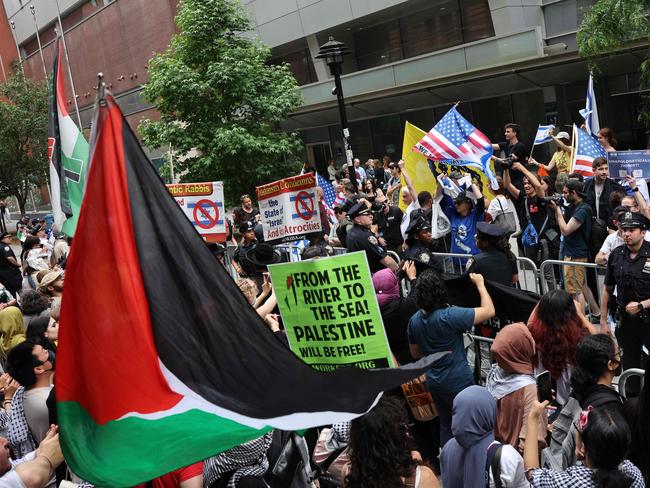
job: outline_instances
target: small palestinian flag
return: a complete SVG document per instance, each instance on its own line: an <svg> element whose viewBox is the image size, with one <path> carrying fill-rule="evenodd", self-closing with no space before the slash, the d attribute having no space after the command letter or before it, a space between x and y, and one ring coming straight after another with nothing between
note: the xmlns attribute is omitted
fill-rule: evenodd
<svg viewBox="0 0 650 488"><path fill-rule="evenodd" d="M66 97L62 71L61 54L59 47L60 39L56 40L49 98L50 111L48 125L48 145L51 199L55 223L57 228L69 236L73 236L77 225L77 221L82 200L87 166L89 147L87 142L67 111L66 106Z"/></svg>
<svg viewBox="0 0 650 488"><path fill-rule="evenodd" d="M98 106L91 144L91 164L84 201L66 270L66 288L62 304L60 338L57 359L56 389L61 438L66 460L74 472L94 485L121 487L141 483L248 441L273 428L296 430L354 418L370 410L383 390L395 387L422 373L437 358L431 357L400 369L365 370L349 367L330 373L318 373L295 356L268 329L209 250L162 183L111 95L107 95Z"/></svg>

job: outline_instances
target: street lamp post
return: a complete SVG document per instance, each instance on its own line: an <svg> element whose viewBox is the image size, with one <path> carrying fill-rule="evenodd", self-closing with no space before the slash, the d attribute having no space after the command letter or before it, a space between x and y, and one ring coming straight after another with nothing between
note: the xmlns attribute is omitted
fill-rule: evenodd
<svg viewBox="0 0 650 488"><path fill-rule="evenodd" d="M331 74L333 75L335 83L335 91L337 98L341 125L343 136L343 141L348 167L350 181L356 190L358 187L356 172L353 162L353 155L349 141L350 135L347 121L347 117L340 76L342 71L343 57L352 52L344 43L337 41L330 35L328 42L321 46L319 52L316 57L318 59L324 59L325 63L329 66Z"/></svg>

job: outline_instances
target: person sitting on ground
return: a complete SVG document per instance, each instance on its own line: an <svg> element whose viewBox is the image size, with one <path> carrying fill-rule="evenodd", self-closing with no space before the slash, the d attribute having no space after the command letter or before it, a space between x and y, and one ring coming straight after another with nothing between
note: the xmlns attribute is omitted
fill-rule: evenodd
<svg viewBox="0 0 650 488"><path fill-rule="evenodd" d="M453 413L452 428L454 437L444 447L440 456L443 487L481 488L497 486L523 488L529 486L525 477L522 458L513 447L507 444L501 445L495 439L493 432L497 415L497 406L495 400L485 388L475 385L466 388L457 395L453 403ZM497 475L499 483L494 482ZM495 454L500 449L499 456Z"/></svg>
<svg viewBox="0 0 650 488"><path fill-rule="evenodd" d="M52 425L37 449L14 462L10 457L9 444L6 438L0 437L0 486L8 488L44 488L50 480L54 471L64 460L63 454L60 446L57 426Z"/></svg>
<svg viewBox="0 0 650 488"><path fill-rule="evenodd" d="M39 239L33 236L29 236L24 240L21 256L23 271L23 279L22 288L36 290L38 286L38 282L34 276L41 270L50 270L47 253L44 251Z"/></svg>
<svg viewBox="0 0 650 488"><path fill-rule="evenodd" d="M498 413L494 429L495 437L498 441L512 446L523 454L524 441L526 437L526 420L529 412L537 398L537 388L534 374L535 354L535 342L528 328L522 323L516 323L505 326L497 335L491 349L491 354L495 361L487 377L486 388L497 402ZM541 447L546 446L544 430L540 430L539 442Z"/></svg>
<svg viewBox="0 0 650 488"><path fill-rule="evenodd" d="M43 348L51 350L55 352L57 347L55 342L58 338L58 322L48 316L43 317L38 317L31 322L26 331L26 340L35 344L40 344Z"/></svg>
<svg viewBox="0 0 650 488"><path fill-rule="evenodd" d="M418 277L414 292L415 299L420 309L411 319L408 326L408 336L412 358L418 359L426 355L439 352L451 351L451 353L438 360L426 374L428 387L440 418L440 445L443 446L451 437L451 419L453 399L460 391L474 383L473 374L468 364L464 346L464 333L471 330L473 326L491 318L495 315L495 308L485 287L483 277L477 274L470 274L469 278L476 288L480 297L480 306L476 308L463 308L449 305L444 279L433 270L427 270Z"/></svg>
<svg viewBox="0 0 650 488"><path fill-rule="evenodd" d="M487 222L479 222L476 227L477 231L476 238L477 247L482 251L468 260L467 267L468 272L481 274L487 280L496 282L509 287L518 282L518 272L516 258L507 246L508 246L506 233L499 224L491 224Z"/></svg>
<svg viewBox="0 0 650 488"><path fill-rule="evenodd" d="M272 431L260 437L237 446L204 460L204 486L214 488L238 487L243 488L269 488L263 478L269 467L267 453L272 441Z"/></svg>
<svg viewBox="0 0 650 488"><path fill-rule="evenodd" d="M529 318L528 326L535 341L537 353L536 375L548 369L556 385L557 401L561 406L567 401L570 391L570 382L571 372L575 363L575 352L579 341L585 336L596 331L581 312L581 307L577 305L569 294L563 290L552 290L542 296Z"/></svg>
<svg viewBox="0 0 650 488"><path fill-rule="evenodd" d="M204 464L202 460L191 465L177 469L171 472L156 478L146 483L138 485L132 488L203 488L203 474Z"/></svg>
<svg viewBox="0 0 650 488"><path fill-rule="evenodd" d="M610 488L626 487L641 488L645 486L641 472L633 463L626 459L629 449L631 438L630 430L625 420L620 416L607 409L593 409L581 412L576 427L576 453L584 464L570 467L563 471L540 468L538 444L534 439L537 435L540 416L545 420L548 401L542 403L536 402L527 419L529 436L525 442L524 459L526 473L533 488L561 487Z"/></svg>
<svg viewBox="0 0 650 488"><path fill-rule="evenodd" d="M642 472L646 485L650 485L650 380L646 380L639 396L627 399L624 405L624 412L632 433L632 439L629 458ZM650 360L646 360L645 371L648 371L650 364Z"/></svg>
<svg viewBox="0 0 650 488"><path fill-rule="evenodd" d="M0 362L3 367L10 350L19 344L25 341L25 334L24 321L21 312L17 307L13 306L0 310Z"/></svg>
<svg viewBox="0 0 650 488"><path fill-rule="evenodd" d="M23 424L24 428L9 429L9 440L11 444L12 450L23 450L31 444L31 449L16 453L21 456L30 451L44 439L49 427L49 420L46 402L51 389L54 370L54 352L31 342L23 342L15 347L9 352L7 362L7 371L21 386L13 397L11 408L11 421Z"/></svg>
<svg viewBox="0 0 650 488"><path fill-rule="evenodd" d="M50 305L48 299L35 290L29 289L24 289L19 295L20 308L23 315L25 331L32 320L40 316L48 316L50 311Z"/></svg>
<svg viewBox="0 0 650 488"><path fill-rule="evenodd" d="M438 488L440 485L433 471L428 467L421 464L421 458L418 452L412 449L412 443L408 430L405 408L396 397L384 395L370 412L352 421L349 436L350 469L343 485L347 488Z"/></svg>
<svg viewBox="0 0 650 488"><path fill-rule="evenodd" d="M49 272L43 276L38 285L38 291L49 298L51 304L54 299L60 299L62 296L64 284L64 271L57 269Z"/></svg>
<svg viewBox="0 0 650 488"><path fill-rule="evenodd" d="M582 409L585 410L590 407L609 410L618 415L623 415L623 397L612 387L613 379L621 374L622 370L620 349L611 336L601 333L584 337L578 344L575 352L576 364L571 376L572 395L579 403Z"/></svg>

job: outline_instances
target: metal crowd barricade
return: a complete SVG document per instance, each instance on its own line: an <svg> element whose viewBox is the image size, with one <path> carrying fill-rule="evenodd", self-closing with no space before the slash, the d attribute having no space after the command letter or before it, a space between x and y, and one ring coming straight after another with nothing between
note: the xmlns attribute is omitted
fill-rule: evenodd
<svg viewBox="0 0 650 488"><path fill-rule="evenodd" d="M555 260L546 260L540 264L540 272L542 288L542 293L546 293L551 289L549 283L552 285L560 282L560 278L564 282L563 271L563 267L568 266L585 268L585 286L593 296L595 303L599 303L601 291L604 281L604 274L605 268L594 263L584 262L579 262ZM596 292L595 295L588 285L589 281L589 273L593 273L594 281L596 285ZM585 299L590 312L591 312L588 295ZM565 289L567 285L563 284L562 288Z"/></svg>
<svg viewBox="0 0 650 488"><path fill-rule="evenodd" d="M477 384L485 385L489 371L493 361L491 350L494 339L472 334L465 334L466 341L465 348L468 362L473 369L474 374L474 378Z"/></svg>
<svg viewBox="0 0 650 488"><path fill-rule="evenodd" d="M644 382L645 370L638 368L631 368L626 370L619 376L618 381L616 386L617 390L624 398L626 397L625 388L626 383L629 378L633 376L640 376L641 387L642 389Z"/></svg>
<svg viewBox="0 0 650 488"><path fill-rule="evenodd" d="M539 294L541 290L540 285L540 272L535 264L531 259L524 257L516 257L519 276L519 283L521 288L528 291L534 292ZM433 252L432 255L442 258L443 268L446 274L454 276L460 276L466 272L466 261L471 255L456 253L449 253Z"/></svg>

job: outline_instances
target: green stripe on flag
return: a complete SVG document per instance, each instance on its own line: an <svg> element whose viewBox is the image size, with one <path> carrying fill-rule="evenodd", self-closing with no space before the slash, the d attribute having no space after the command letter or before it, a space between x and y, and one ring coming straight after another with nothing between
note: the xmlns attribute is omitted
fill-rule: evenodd
<svg viewBox="0 0 650 488"><path fill-rule="evenodd" d="M62 232L69 236L74 236L84 191L85 181L88 170L89 147L88 143L80 132L78 132L72 155L68 156L61 154L64 172L74 176L72 179L67 177L64 180L67 186L69 203L73 215L65 221L62 227Z"/></svg>
<svg viewBox="0 0 650 488"><path fill-rule="evenodd" d="M103 425L97 424L82 406L76 402L58 402L57 406L60 425L61 443L66 461L74 473L97 486L124 487L146 482L158 476L207 458L230 448L261 436L271 428L257 430L213 414L198 410L192 410L154 420L132 417L111 421ZM150 446L161 446L153 451Z"/></svg>

